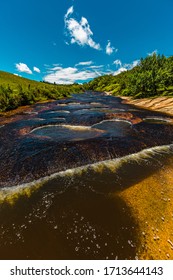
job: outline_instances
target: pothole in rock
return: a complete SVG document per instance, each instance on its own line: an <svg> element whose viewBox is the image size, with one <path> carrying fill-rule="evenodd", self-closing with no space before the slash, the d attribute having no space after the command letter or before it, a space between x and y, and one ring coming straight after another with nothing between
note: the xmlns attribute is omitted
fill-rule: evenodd
<svg viewBox="0 0 173 280"><path fill-rule="evenodd" d="M124 120L113 119L111 120L105 120L92 126L92 128L96 128L102 130L104 130L110 134L110 136L115 137L124 137L128 135L132 132L132 126L131 122Z"/></svg>
<svg viewBox="0 0 173 280"><path fill-rule="evenodd" d="M39 114L39 117L46 119L51 118L66 118L68 116L70 112L64 111L51 111L47 112L44 112Z"/></svg>
<svg viewBox="0 0 173 280"><path fill-rule="evenodd" d="M37 137L45 138L49 140L52 140L60 142L67 141L81 141L83 140L97 138L105 135L105 131L103 131L99 129L86 126L82 126L64 125L48 125L37 128L34 129L29 133Z"/></svg>
<svg viewBox="0 0 173 280"><path fill-rule="evenodd" d="M90 104L92 107L101 108L105 107L108 108L107 104L106 107L104 103L103 104L98 102L90 102Z"/></svg>
<svg viewBox="0 0 173 280"><path fill-rule="evenodd" d="M80 109L82 110L77 110L73 112L72 113L72 117L76 115L78 116L79 115L85 115L86 117L89 116L98 116L98 115L102 116L106 115L102 112L100 112L99 108L98 110L84 109Z"/></svg>

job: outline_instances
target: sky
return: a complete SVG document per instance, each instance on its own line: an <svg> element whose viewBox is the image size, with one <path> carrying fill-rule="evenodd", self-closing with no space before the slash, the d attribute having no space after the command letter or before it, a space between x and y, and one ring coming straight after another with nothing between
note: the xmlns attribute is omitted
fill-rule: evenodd
<svg viewBox="0 0 173 280"><path fill-rule="evenodd" d="M121 72L132 68L138 64L141 57L146 57L154 52L168 56L173 55L173 0L80 0L14 0L0 0L0 70L6 71L24 77L35 80L61 84L81 83L86 82L101 75L110 74L116 75Z"/></svg>

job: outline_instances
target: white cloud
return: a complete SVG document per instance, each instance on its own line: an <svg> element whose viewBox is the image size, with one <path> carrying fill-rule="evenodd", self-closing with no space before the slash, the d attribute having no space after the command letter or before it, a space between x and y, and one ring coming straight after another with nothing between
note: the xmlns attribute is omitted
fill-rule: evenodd
<svg viewBox="0 0 173 280"><path fill-rule="evenodd" d="M53 72L49 74L44 77L44 81L52 83L63 84L72 84L75 82L82 81L86 81L90 79L92 79L98 76L101 73L95 72L97 71L83 70L79 70L75 67L66 67L68 68L59 67L59 69L55 70L52 69L56 69L55 68L51 68Z"/></svg>
<svg viewBox="0 0 173 280"><path fill-rule="evenodd" d="M98 65L95 65L88 67L92 69L97 69L105 67L103 66L105 65L100 65L96 66Z"/></svg>
<svg viewBox="0 0 173 280"><path fill-rule="evenodd" d="M40 70L40 69L34 66L33 68L33 72L34 71L38 73L42 72Z"/></svg>
<svg viewBox="0 0 173 280"><path fill-rule="evenodd" d="M80 62L74 66L89 66L94 63L92 62L94 61L88 61L84 62Z"/></svg>
<svg viewBox="0 0 173 280"><path fill-rule="evenodd" d="M110 55L114 52L117 52L118 50L119 49L115 49L112 45L111 47L111 43L109 40L106 47L106 54Z"/></svg>
<svg viewBox="0 0 173 280"><path fill-rule="evenodd" d="M97 50L101 50L101 46L92 39L93 33L90 28L90 26L87 19L84 17L82 17L80 21L78 21L74 18L70 16L74 13L74 9L72 5L67 11L67 12L64 17L65 25L66 29L69 34L71 39L70 43L73 44L75 43L81 46L83 46L87 45Z"/></svg>
<svg viewBox="0 0 173 280"><path fill-rule="evenodd" d="M56 66L54 67L49 69L50 71L54 71L61 70L63 68L60 66Z"/></svg>
<svg viewBox="0 0 173 280"><path fill-rule="evenodd" d="M19 72L23 72L28 74L32 74L32 72L26 64L22 63L16 63L16 68Z"/></svg>
<svg viewBox="0 0 173 280"><path fill-rule="evenodd" d="M139 66L140 60L136 60L134 61L133 62L128 64L124 64L124 67L128 69L129 70L137 66L138 64Z"/></svg>
<svg viewBox="0 0 173 280"><path fill-rule="evenodd" d="M128 70L124 67L122 67L120 68L112 74L114 75L115 76L123 72L127 71Z"/></svg>
<svg viewBox="0 0 173 280"><path fill-rule="evenodd" d="M153 52L149 53L148 52L148 56L153 56L153 55L158 53L158 50L156 48Z"/></svg>
<svg viewBox="0 0 173 280"><path fill-rule="evenodd" d="M131 63L127 64L124 64L118 59L113 62L113 64L116 65L116 71L110 68L110 65L96 65L91 61L86 61L80 62L73 67L65 67L61 66L58 64L53 64L52 67L47 67L46 66L47 70L45 77L42 79L47 82L61 84L72 84L76 82L81 83L97 77L103 75L108 74L117 75L121 73L129 70L138 65L139 61L140 60L136 60Z"/></svg>
<svg viewBox="0 0 173 280"><path fill-rule="evenodd" d="M123 63L119 60L116 60L112 63L116 65L116 66L120 66L118 70L114 72L115 73L112 75L117 75L128 70L130 70L138 65L139 65L140 61L141 60L136 60L131 63L127 64L121 64Z"/></svg>
<svg viewBox="0 0 173 280"><path fill-rule="evenodd" d="M53 66L62 66L62 64L60 63L57 63L53 64Z"/></svg>
<svg viewBox="0 0 173 280"><path fill-rule="evenodd" d="M118 59L113 62L113 64L117 65L115 66L120 66L121 67L122 66L122 62Z"/></svg>
<svg viewBox="0 0 173 280"><path fill-rule="evenodd" d="M66 20L72 13L73 15L74 10L73 6L71 6L67 11L67 12L64 17Z"/></svg>
<svg viewBox="0 0 173 280"><path fill-rule="evenodd" d="M135 60L134 62L133 60L132 67L132 68L136 67L138 64L139 66L140 60Z"/></svg>

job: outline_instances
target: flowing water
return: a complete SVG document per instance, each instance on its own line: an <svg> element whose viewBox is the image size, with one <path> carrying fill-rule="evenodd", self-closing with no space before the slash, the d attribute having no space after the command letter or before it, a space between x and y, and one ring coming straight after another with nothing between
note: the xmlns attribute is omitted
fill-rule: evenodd
<svg viewBox="0 0 173 280"><path fill-rule="evenodd" d="M159 113L137 109L132 106L123 104L120 98L112 97L102 93L88 92L84 94L73 95L72 98L53 102L38 104L32 106L23 113L19 113L11 117L2 117L0 121L0 150L1 158L0 181L0 259L132 259L136 258L141 241L139 236L140 226L131 208L121 195L125 189L129 189L165 167L172 158L173 154L172 140L173 136L172 117Z"/></svg>

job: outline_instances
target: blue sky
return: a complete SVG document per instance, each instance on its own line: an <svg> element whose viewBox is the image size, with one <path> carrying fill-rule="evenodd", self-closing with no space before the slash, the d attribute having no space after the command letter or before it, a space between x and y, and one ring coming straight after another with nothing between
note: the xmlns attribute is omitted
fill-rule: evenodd
<svg viewBox="0 0 173 280"><path fill-rule="evenodd" d="M88 81L97 76L109 73L116 74L131 68L135 66L141 57L145 57L155 51L158 53L168 56L173 55L173 1L171 0L107 0L37 0L2 0L0 3L0 33L1 37L0 50L0 69L38 81L42 80L59 83L68 83Z"/></svg>

